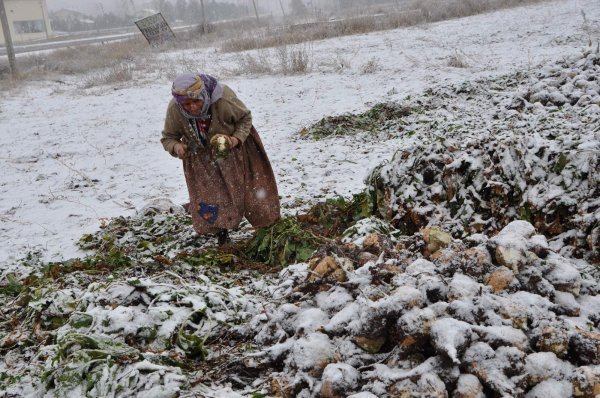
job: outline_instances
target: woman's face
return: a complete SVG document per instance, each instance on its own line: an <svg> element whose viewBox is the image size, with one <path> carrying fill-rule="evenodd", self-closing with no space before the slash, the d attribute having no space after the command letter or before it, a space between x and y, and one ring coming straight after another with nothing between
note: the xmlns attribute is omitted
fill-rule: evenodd
<svg viewBox="0 0 600 398"><path fill-rule="evenodd" d="M194 116L200 116L204 104L202 100L189 98L180 103L180 104L184 110Z"/></svg>

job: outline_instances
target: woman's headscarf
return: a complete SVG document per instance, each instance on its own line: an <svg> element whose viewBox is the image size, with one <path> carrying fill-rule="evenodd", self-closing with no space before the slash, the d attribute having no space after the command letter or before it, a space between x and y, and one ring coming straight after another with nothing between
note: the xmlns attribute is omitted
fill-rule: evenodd
<svg viewBox="0 0 600 398"><path fill-rule="evenodd" d="M182 114L188 118L193 119L205 119L209 117L209 110L210 106L222 97L224 89L222 85L213 77L207 74L187 73L183 73L176 77L172 86L172 94ZM190 115L180 104L187 99L197 99L203 101L203 107L199 116Z"/></svg>

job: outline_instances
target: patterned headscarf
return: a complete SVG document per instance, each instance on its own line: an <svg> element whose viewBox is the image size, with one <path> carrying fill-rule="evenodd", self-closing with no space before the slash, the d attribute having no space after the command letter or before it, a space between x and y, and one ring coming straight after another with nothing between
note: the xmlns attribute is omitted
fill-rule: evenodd
<svg viewBox="0 0 600 398"><path fill-rule="evenodd" d="M176 102L181 113L186 117L190 119L198 119L206 120L209 116L209 110L210 106L223 96L224 87L213 77L206 74L185 73L176 77L172 86L172 94ZM203 107L199 116L192 115L184 109L180 104L187 99L195 99L203 101Z"/></svg>

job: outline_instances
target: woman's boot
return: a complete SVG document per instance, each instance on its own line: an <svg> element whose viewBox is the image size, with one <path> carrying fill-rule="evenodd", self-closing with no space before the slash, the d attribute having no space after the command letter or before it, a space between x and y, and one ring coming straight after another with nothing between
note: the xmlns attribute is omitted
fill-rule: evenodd
<svg viewBox="0 0 600 398"><path fill-rule="evenodd" d="M216 234L218 245L221 246L225 244L230 242L230 240L227 229L225 229L220 231Z"/></svg>

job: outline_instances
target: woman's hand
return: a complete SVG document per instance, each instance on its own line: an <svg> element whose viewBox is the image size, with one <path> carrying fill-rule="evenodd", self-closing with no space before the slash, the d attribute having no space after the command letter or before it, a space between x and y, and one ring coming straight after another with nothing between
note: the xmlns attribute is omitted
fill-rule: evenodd
<svg viewBox="0 0 600 398"><path fill-rule="evenodd" d="M211 138L210 143L218 158L222 158L227 157L230 153L232 149L240 145L241 145L241 141L236 137L230 136L223 134L216 134Z"/></svg>
<svg viewBox="0 0 600 398"><path fill-rule="evenodd" d="M178 158L183 159L184 159L187 153L187 147L186 145L181 143L177 143L174 147L174 151Z"/></svg>

